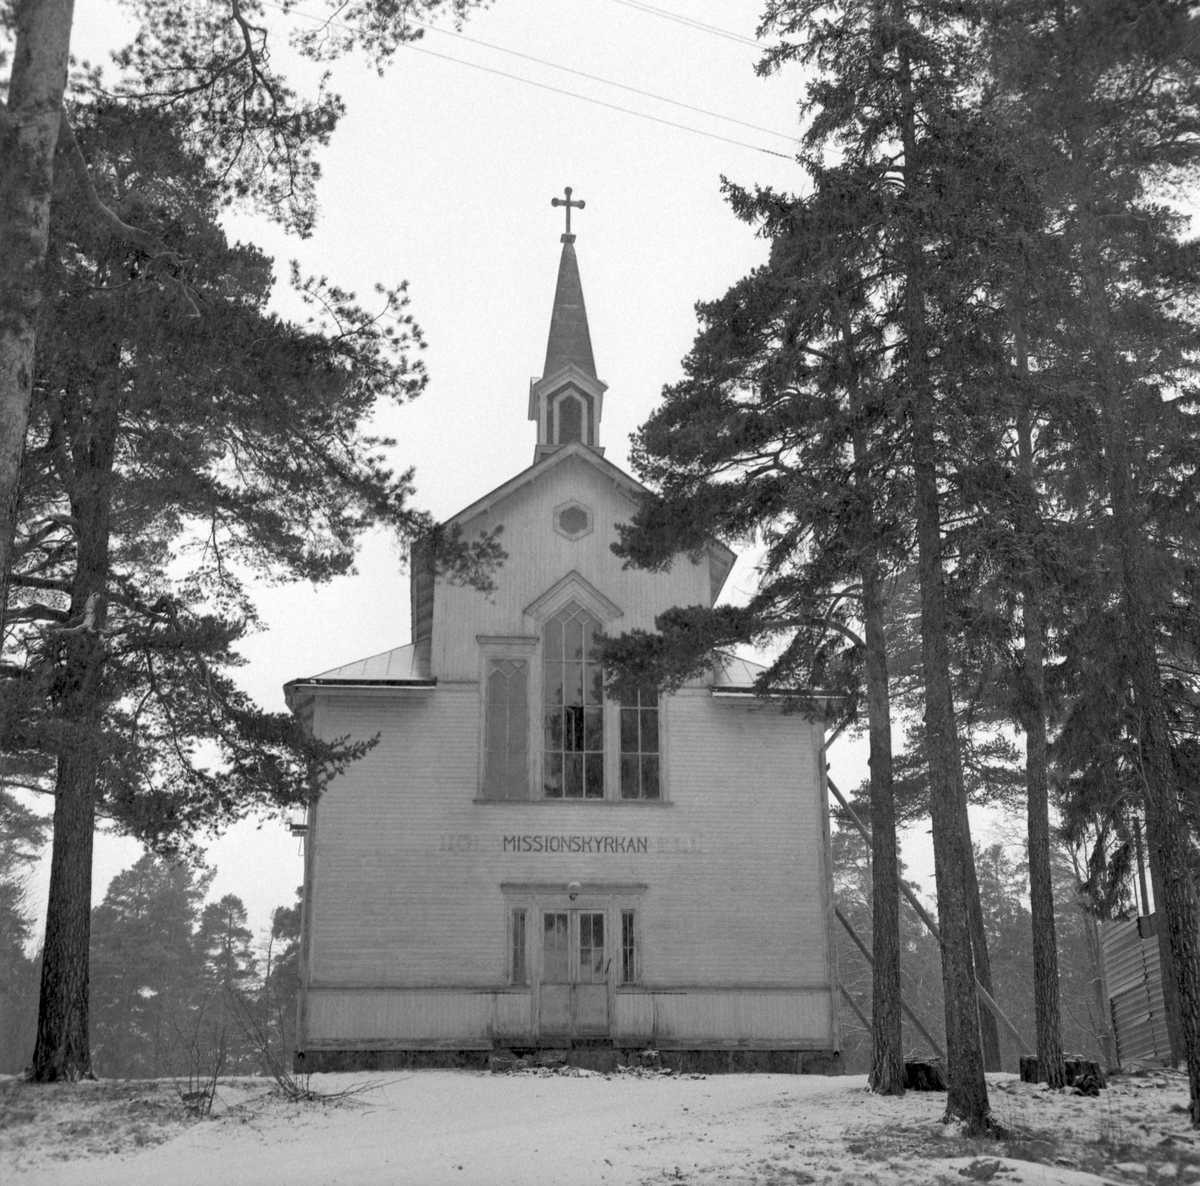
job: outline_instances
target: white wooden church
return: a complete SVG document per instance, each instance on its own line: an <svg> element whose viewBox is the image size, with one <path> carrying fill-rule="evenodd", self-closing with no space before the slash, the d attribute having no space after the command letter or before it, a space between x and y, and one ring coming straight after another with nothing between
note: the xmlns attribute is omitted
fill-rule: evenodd
<svg viewBox="0 0 1200 1186"><path fill-rule="evenodd" d="M330 786L307 817L298 1054L305 1069L399 1064L428 1052L556 1049L769 1052L775 1070L836 1067L839 1044L833 902L821 724L752 695L753 664L718 656L709 675L668 697L649 692L626 704L606 697L593 643L598 633L654 628L655 616L673 605L714 604L731 569L734 553L715 541L699 564L682 555L666 574L626 570L612 552L617 523L630 518L644 487L604 457L600 432L606 387L596 373L568 208L543 375L530 384L528 415L537 428L533 463L453 516L468 538L501 525L505 559L491 595L449 583L413 563L410 643L286 685L288 706L321 738L381 736L378 744Z"/></svg>

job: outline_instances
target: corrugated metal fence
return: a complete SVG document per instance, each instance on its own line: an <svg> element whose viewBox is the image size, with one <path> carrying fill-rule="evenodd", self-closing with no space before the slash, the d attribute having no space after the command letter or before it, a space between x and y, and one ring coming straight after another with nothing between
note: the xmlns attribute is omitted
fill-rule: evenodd
<svg viewBox="0 0 1200 1186"><path fill-rule="evenodd" d="M1168 1062L1170 1054L1162 989L1162 978L1157 936L1150 916L1140 921L1117 921L1100 924L1100 928L1110 1009L1119 1062L1124 1067L1140 1062Z"/></svg>

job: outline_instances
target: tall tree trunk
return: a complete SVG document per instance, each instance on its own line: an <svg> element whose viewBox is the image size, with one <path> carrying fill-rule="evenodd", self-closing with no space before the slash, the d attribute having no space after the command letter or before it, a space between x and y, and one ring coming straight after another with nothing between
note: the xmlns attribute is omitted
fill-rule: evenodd
<svg viewBox="0 0 1200 1186"><path fill-rule="evenodd" d="M1061 1088L1067 1084L1061 1038L1059 978L1050 847L1047 705L1045 678L1045 626L1042 608L1042 583L1036 539L1039 520L1035 479L1028 354L1023 316L1015 316L1015 360L1019 387L1016 418L1019 475L1021 479L1019 529L1029 556L1022 584L1022 623L1023 631L1021 724L1026 737L1027 842L1030 885L1036 1043L1039 1072L1051 1088Z"/></svg>
<svg viewBox="0 0 1200 1186"><path fill-rule="evenodd" d="M84 421L72 426L74 471L67 477L72 514L77 526L77 559L70 606L71 626L62 632L61 661L54 695L63 718L63 740L58 759L51 871L40 995L38 1029L32 1068L33 1081L45 1082L91 1076L88 1022L92 859L95 805L106 690L104 626L109 563L112 470L115 451L120 374L113 374L109 398L83 415Z"/></svg>
<svg viewBox="0 0 1200 1186"><path fill-rule="evenodd" d="M931 392L915 392L914 437L919 577L921 594L922 663L925 698L925 738L928 757L939 927L942 941L942 968L948 1071L947 1114L962 1119L972 1133L986 1130L990 1119L976 1000L974 966L967 904L970 896L961 814L963 792L950 677L937 486Z"/></svg>
<svg viewBox="0 0 1200 1186"><path fill-rule="evenodd" d="M58 761L48 912L43 950L37 1033L31 1076L35 1082L72 1081L91 1076L88 1020L91 883L94 820L93 790L96 772L85 754L65 753Z"/></svg>
<svg viewBox="0 0 1200 1186"><path fill-rule="evenodd" d="M1162 893L1155 906L1160 918L1160 950L1166 944L1179 1004L1179 1022L1189 1077L1191 1122L1200 1128L1200 901L1190 867L1192 835L1172 751L1170 728L1158 657L1155 610L1149 584L1151 570L1136 510L1117 362L1113 355L1105 288L1099 250L1100 232L1090 221L1083 226L1084 280L1092 352L1096 363L1110 511L1110 537L1119 560L1124 643L1133 699L1133 721L1138 747L1138 768L1147 822L1147 839L1152 875L1157 871Z"/></svg>
<svg viewBox="0 0 1200 1186"><path fill-rule="evenodd" d="M938 487L934 397L927 365L928 351L922 249L914 234L902 247L905 285L903 315L908 361L906 384L911 427L919 588L925 736L928 762L944 1000L947 1059L947 1117L961 1119L970 1133L981 1134L992 1125L982 1056L968 911L967 861L962 823L965 799L951 685ZM898 53L902 110L899 116L906 192L913 196L923 188L909 56L902 39ZM897 28L904 24L903 11L897 12Z"/></svg>
<svg viewBox="0 0 1200 1186"><path fill-rule="evenodd" d="M54 164L68 65L74 0L17 0L15 41L7 104L0 106L0 633L3 627L17 511L21 466L33 380L36 314L42 299L44 262L47 249Z"/></svg>
<svg viewBox="0 0 1200 1186"><path fill-rule="evenodd" d="M889 1095L905 1093L902 1022L899 914L899 887L885 615L886 608L873 507L873 481L870 447L861 387L858 381L852 324L843 312L843 340L851 371L850 402L854 424L852 438L855 490L861 502L861 525L868 538L861 544L869 748L872 881L872 1060L869 1082L877 1093Z"/></svg>
<svg viewBox="0 0 1200 1186"><path fill-rule="evenodd" d="M872 835L872 1026L873 1048L870 1084L880 1094L903 1094L905 1085L902 1034L899 920L899 889L889 695L882 582L874 557L863 564L864 613L870 760L870 812Z"/></svg>

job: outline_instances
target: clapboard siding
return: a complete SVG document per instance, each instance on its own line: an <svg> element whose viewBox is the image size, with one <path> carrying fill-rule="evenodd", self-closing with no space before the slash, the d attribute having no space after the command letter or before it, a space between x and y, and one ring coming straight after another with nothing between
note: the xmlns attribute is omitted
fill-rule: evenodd
<svg viewBox="0 0 1200 1186"><path fill-rule="evenodd" d="M635 509L627 489L584 458L568 457L462 525L468 537L502 526L507 558L489 595L437 579L433 586L430 664L434 687L314 687L313 729L322 737L379 741L330 785L309 818L300 1041L315 1048L476 1046L536 1038L540 909L606 910L609 952L619 959L620 909L637 909L640 977L636 986L609 986L609 1022L613 1040L683 1046L837 1047L836 972L830 939L831 895L819 725L752 697L716 696L697 681L663 702L660 718L663 801L479 802L483 658L480 640L525 638L530 662L530 754L539 749L540 623L524 611L572 572L593 587L611 633L654 628L654 617L673 605L711 604L711 566L680 557L667 574L622 569L611 553L617 524ZM530 989L506 989L507 923L512 908L529 910ZM553 531L553 510L571 499L590 507L594 529L574 542ZM608 794L616 794L617 713L611 706L606 721ZM505 837L552 838L539 852L506 845ZM585 887L577 902L566 898L571 881Z"/></svg>
<svg viewBox="0 0 1200 1186"><path fill-rule="evenodd" d="M739 989L653 994L654 1023L653 1042L664 1047L679 1046L686 1047L710 1044L716 1039L723 1045L755 1045L780 1048L827 1045L830 1028L830 993L826 991L756 991Z"/></svg>
<svg viewBox="0 0 1200 1186"><path fill-rule="evenodd" d="M646 990L613 993L613 1039L695 1045L725 1042L810 1047L832 1044L821 787L817 780L817 725L799 716L783 716L772 704L715 699L705 691L684 690L668 705L664 743L670 750L669 803L483 803L476 801L479 696L476 684L386 695L324 694L316 718L325 737L380 734L379 744L331 785L319 804L310 841L313 888L307 930L305 1041L312 1046L344 1044L474 1044L532 1036L530 994L494 992L505 979L505 884L591 882L640 887L641 966ZM647 840L647 852L593 854L504 852L503 837L514 834L635 836Z"/></svg>
<svg viewBox="0 0 1200 1186"><path fill-rule="evenodd" d="M578 458L569 458L462 526L468 539L502 526L501 545L510 556L497 573L497 590L486 595L469 588L438 580L434 604L432 674L441 680L477 680L479 664L475 635L510 635L528 632L532 624L523 621L523 611L568 572L576 571L623 610L610 629L617 634L635 628L653 630L655 616L674 605L709 605L712 601L709 566L680 555L667 575L620 567L610 549L618 539L615 523L631 520L635 507L630 496L590 463ZM553 531L553 509L572 499L591 507L594 530L577 540L570 540Z"/></svg>
<svg viewBox="0 0 1200 1186"><path fill-rule="evenodd" d="M418 1046L488 1047L496 1041L519 1043L534 1040L531 993L445 989L441 990L309 990L311 1048L356 1046L376 1049ZM616 994L612 1035L614 1043L651 1044L663 1047L718 1047L815 1048L827 1046L830 1023L830 993L825 990L758 990L733 987L717 990L692 989L668 992L622 992Z"/></svg>
<svg viewBox="0 0 1200 1186"><path fill-rule="evenodd" d="M398 992L393 990L366 992L309 991L310 1045L333 1044L383 1048L410 1043L469 1045L490 1045L496 993L472 991L436 991Z"/></svg>

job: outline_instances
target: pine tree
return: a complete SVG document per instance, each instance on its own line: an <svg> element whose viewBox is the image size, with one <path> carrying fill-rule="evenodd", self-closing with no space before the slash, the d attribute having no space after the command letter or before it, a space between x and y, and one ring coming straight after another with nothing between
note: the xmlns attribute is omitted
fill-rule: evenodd
<svg viewBox="0 0 1200 1186"><path fill-rule="evenodd" d="M1182 672L1174 659L1193 633L1177 606L1192 594L1191 557L1196 544L1195 477L1198 461L1193 369L1198 336L1191 313L1200 277L1200 249L1181 240L1182 220L1161 201L1165 186L1194 178L1200 117L1200 80L1196 56L1197 18L1184 4L1148 2L1017 8L998 57L1006 123L1027 154L1045 206L1055 217L1056 240L1073 290L1042 330L1060 383L1071 390L1071 459L1089 489L1078 504L1092 525L1094 548L1106 568L1107 590L1094 602L1116 627L1106 640L1081 623L1097 645L1084 655L1073 713L1092 727L1067 730L1066 738L1090 743L1087 750L1058 747L1071 775L1099 760L1114 769L1119 755L1097 751L1095 738L1121 736L1136 773L1136 794L1147 824L1150 863L1167 940L1163 945L1166 992L1178 992L1178 1026L1191 1082L1193 1123L1200 1125L1200 899L1191 867L1195 814L1181 774L1180 718L1170 689ZM1108 687L1095 686L1102 667Z"/></svg>
<svg viewBox="0 0 1200 1186"><path fill-rule="evenodd" d="M66 108L74 0L20 0L5 11L13 37L12 66L0 112L0 626L2 630L18 505L18 488L32 392L39 311L44 294L43 279L58 161L66 161L86 196L95 226L125 240L146 272L177 296L179 306L198 313L179 276L190 253L162 240L132 209L105 201L92 178ZM341 99L322 85L313 99L298 95L273 66L262 0L230 0L223 4L183 6L167 0L141 0L132 7L139 27L134 41L119 57L121 95L146 112L167 112L187 135L193 151L207 152L226 199L248 201L303 235L311 229L315 215L316 150L327 143L344 109ZM422 37L419 20L446 11L460 22L477 0L418 0L400 5L351 0L328 5L337 21L293 30L292 44L317 61L359 50L380 69L402 44Z"/></svg>
<svg viewBox="0 0 1200 1186"><path fill-rule="evenodd" d="M198 832L224 826L254 810L280 810L309 798L368 742L322 744L308 737L295 719L258 709L232 681L237 641L256 621L243 581L247 573L320 581L351 568L357 534L376 522L411 538L433 526L408 506L412 475L392 473L380 451L391 442L366 435L363 426L381 400L403 401L421 391L425 373L410 357L421 341L400 288L380 291L374 313L325 281L292 280L314 317L300 327L267 312L272 263L251 246L229 246L217 224L222 187L168 119L97 104L78 138L111 204L134 207L158 235L189 253L188 298L203 314L191 318L165 297L126 238L99 227L69 179L60 179L39 335L38 370L22 484L21 518L0 692L0 745L55 785L55 818L35 1077L49 1079L89 1074L87 962L93 822L99 809L162 854L186 850ZM448 562L484 554L430 534Z"/></svg>
<svg viewBox="0 0 1200 1186"><path fill-rule="evenodd" d="M981 64L972 30L978 15L969 7L916 0L892 0L890 4L850 3L832 13L814 0L772 0L762 25L782 38L763 62L765 70L798 60L816 71L805 106L812 117L806 138L811 150L835 151L864 177L875 174L872 189L883 212L877 233L885 246L875 291L888 328L887 400L893 416L906 424L920 608L924 718L941 935L948 1066L948 1113L979 1133L991 1127L979 1037L969 904L971 853L965 837L966 806L951 684L942 505L949 441L962 411L972 356L973 291L980 275L981 235L988 203L987 149L969 104Z"/></svg>
<svg viewBox="0 0 1200 1186"><path fill-rule="evenodd" d="M700 307L702 328L684 365L687 379L664 392L664 403L639 431L634 465L662 494L643 503L617 551L642 567L666 564L681 547L701 550L711 536L761 536L768 545L759 589L747 607L673 611L659 620L660 637L609 640L605 648L609 661L660 683L674 683L708 660L711 649L756 638L782 637L787 644L765 678L764 688L799 696L815 688L847 692L850 716L864 698L870 741L874 893L873 1086L885 1094L903 1091L895 822L891 786L891 722L885 630L885 578L908 547L901 528L906 487L889 461L896 428L879 403L882 331L868 300L876 248L862 224L876 214L868 187L865 206L854 202L860 180L845 170L824 170L812 162L813 195L804 200L730 190L736 211L773 240L770 263L734 286L723 299Z"/></svg>
<svg viewBox="0 0 1200 1186"><path fill-rule="evenodd" d="M90 1012L94 1070L110 1077L156 1077L170 1072L170 1052L190 1026L193 1000L203 964L194 939L203 900L216 871L180 863L170 864L147 852L134 865L114 876L101 903L92 911L91 942Z"/></svg>

